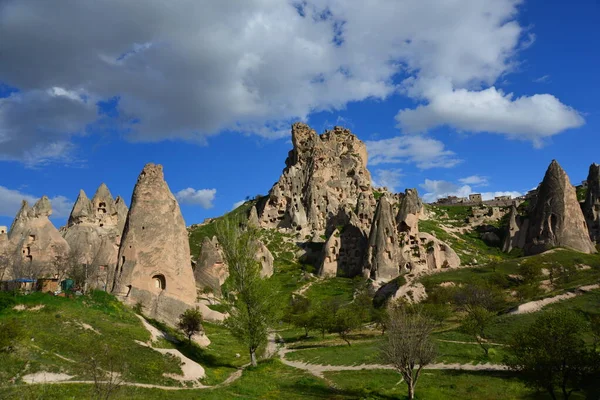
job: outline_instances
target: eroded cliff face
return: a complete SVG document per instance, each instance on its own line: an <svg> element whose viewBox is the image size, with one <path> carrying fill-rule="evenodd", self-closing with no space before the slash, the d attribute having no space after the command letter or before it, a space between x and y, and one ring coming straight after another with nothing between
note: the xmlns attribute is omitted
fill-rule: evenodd
<svg viewBox="0 0 600 400"><path fill-rule="evenodd" d="M171 324L175 324L180 314L196 303L196 286L190 258L190 251L186 227L178 204L164 179L162 165L147 164L138 178L132 197L131 204L124 230L119 253L113 292L129 304L142 303L145 313L152 317Z"/></svg>
<svg viewBox="0 0 600 400"><path fill-rule="evenodd" d="M306 124L297 123L292 126L292 136L293 148L290 152L286 161L286 166L281 177L258 207L258 217L261 226L267 228L282 228L299 232L303 235L320 235L326 232L331 233L335 228L330 221L346 206L356 210L360 195L371 193L371 177L366 167L367 161L366 145L347 129L338 127L319 135Z"/></svg>
<svg viewBox="0 0 600 400"><path fill-rule="evenodd" d="M585 201L583 205L583 211L592 242L600 243L600 165L594 163L590 166L587 181L588 186Z"/></svg>
<svg viewBox="0 0 600 400"><path fill-rule="evenodd" d="M530 215L530 220L524 250L527 255L537 254L555 247L565 247L586 253L595 253L596 249L590 239L588 228L576 195L576 190L571 184L567 175L555 159L548 168L543 180L538 189L537 200Z"/></svg>

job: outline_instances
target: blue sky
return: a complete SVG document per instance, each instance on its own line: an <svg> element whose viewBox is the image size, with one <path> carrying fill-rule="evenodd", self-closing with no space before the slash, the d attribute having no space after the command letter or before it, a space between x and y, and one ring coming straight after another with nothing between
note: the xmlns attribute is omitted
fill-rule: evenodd
<svg viewBox="0 0 600 400"><path fill-rule="evenodd" d="M376 183L400 190L415 186L427 201L446 194L525 192L538 184L552 158L558 160L575 183L585 179L590 162L600 162L600 107L599 2L592 0L563 1L471 0L373 0L367 9L362 1L323 0L317 1L175 2L174 8L153 0L139 7L114 0L53 3L38 0L0 1L0 225L10 225L22 197L31 201L44 194L53 199L55 225L63 225L80 188L91 197L99 184L105 181L114 196L122 195L128 204L137 176L146 162L163 163L168 184L178 196L187 225L222 214L248 195L265 194L281 174L290 144L289 125L303 119L319 132L336 125L345 125L369 145L369 168Z"/></svg>

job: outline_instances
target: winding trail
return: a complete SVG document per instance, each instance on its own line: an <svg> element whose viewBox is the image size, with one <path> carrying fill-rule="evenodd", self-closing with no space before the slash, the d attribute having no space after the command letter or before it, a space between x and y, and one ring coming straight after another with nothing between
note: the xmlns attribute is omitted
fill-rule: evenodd
<svg viewBox="0 0 600 400"><path fill-rule="evenodd" d="M573 292L569 292L535 301L533 301L519 305L515 310L508 313L514 315L522 314L531 313L539 311L544 307L551 304L576 297L584 293L600 288L600 284L594 284L592 285L586 285L578 287Z"/></svg>

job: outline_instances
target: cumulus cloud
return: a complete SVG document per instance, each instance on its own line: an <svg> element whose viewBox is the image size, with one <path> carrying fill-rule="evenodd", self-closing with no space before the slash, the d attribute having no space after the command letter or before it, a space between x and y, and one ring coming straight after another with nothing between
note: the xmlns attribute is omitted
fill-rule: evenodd
<svg viewBox="0 0 600 400"><path fill-rule="evenodd" d="M411 162L416 164L418 168L427 169L437 167L451 168L462 162L452 151L445 149L445 145L440 141L422 136L410 136L402 135L393 138L366 142L369 154L369 165L373 166L381 164L402 163Z"/></svg>
<svg viewBox="0 0 600 400"><path fill-rule="evenodd" d="M32 206L39 198L30 194L24 193L18 190L10 189L0 185L0 216L9 217L14 218L19 209L20 209L22 200L26 200ZM53 211L51 218L64 218L69 216L74 202L61 195L50 198Z"/></svg>
<svg viewBox="0 0 600 400"><path fill-rule="evenodd" d="M483 200L490 200L497 196L504 196L509 195L514 198L522 195L522 193L517 191L491 191L485 192L473 191L473 188L467 184L460 185L452 182L441 180L434 180L426 179L425 182L419 185L424 191L422 197L425 202L435 202L437 199L449 196L466 197L474 193L481 193Z"/></svg>
<svg viewBox="0 0 600 400"><path fill-rule="evenodd" d="M489 184L488 179L489 178L477 175L473 175L468 177L462 178L459 179L459 182L466 185L481 186L486 186Z"/></svg>
<svg viewBox="0 0 600 400"><path fill-rule="evenodd" d="M387 187L389 191L394 192L396 191L397 187L401 182L401 177L403 176L402 171L398 169L394 170L381 169L377 169L374 173L372 184L375 187Z"/></svg>
<svg viewBox="0 0 600 400"><path fill-rule="evenodd" d="M423 132L441 125L447 125L461 131L499 133L504 134L510 138L528 140L537 145L541 144L543 139L557 134L567 129L579 127L584 124L584 120L580 113L570 107L563 104L554 96L547 94L524 96L514 99L513 93L505 94L500 90L493 87L480 91L471 91L464 89L451 90L438 93L431 97L427 105L422 105L414 109L403 109L395 116L404 132Z"/></svg>
<svg viewBox="0 0 600 400"><path fill-rule="evenodd" d="M347 103L371 98L382 99L398 91L424 104L415 110L402 110L398 117L402 126L409 130L426 130L443 124L466 130L483 130L518 135L533 140L539 126L543 137L582 123L581 116L549 94L514 99L491 88L498 78L514 70L517 53L532 42L517 20L520 0L407 0L403 1L373 0L367 6L360 0L314 0L294 1L266 0L190 2L174 4L160 0L125 2L118 0L51 2L44 0L6 0L0 3L0 80L20 90L0 103L0 157L6 159L57 159L69 153L72 135L85 133L98 117L94 104L117 97L120 123L130 140L151 141L181 139L204 143L207 137L228 129L270 137L287 135L290 120L305 119L315 111L343 109ZM524 121L524 110L543 113ZM557 110L561 114L544 123L542 118ZM459 109L457 117L452 113L463 105L474 106L475 111ZM399 76L409 76L400 86L393 80Z"/></svg>
<svg viewBox="0 0 600 400"><path fill-rule="evenodd" d="M174 195L180 203L190 205L197 205L203 208L207 209L213 207L213 202L215 198L217 190L215 189L199 189L187 188L179 191Z"/></svg>

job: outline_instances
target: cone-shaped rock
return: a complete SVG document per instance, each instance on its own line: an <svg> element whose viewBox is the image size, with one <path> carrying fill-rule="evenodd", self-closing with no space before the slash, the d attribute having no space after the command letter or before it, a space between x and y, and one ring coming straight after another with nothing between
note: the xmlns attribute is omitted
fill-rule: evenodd
<svg viewBox="0 0 600 400"><path fill-rule="evenodd" d="M418 232L418 223L422 208L422 203L419 197L417 189L406 189L405 194L401 201L399 211L396 218L397 225L400 232Z"/></svg>
<svg viewBox="0 0 600 400"><path fill-rule="evenodd" d="M596 253L595 247L590 239L587 225L577 198L575 188L571 185L567 174L554 159L548 169L543 180L538 189L538 194L536 204L531 215L531 219L524 250L526 254L537 254L555 247L566 247L586 253Z"/></svg>
<svg viewBox="0 0 600 400"><path fill-rule="evenodd" d="M511 208L509 216L509 221L504 244L503 249L504 252L509 252L515 248L524 248L529 224L529 219L524 219L518 214L518 210L514 204Z"/></svg>
<svg viewBox="0 0 600 400"><path fill-rule="evenodd" d="M201 249L194 272L196 284L200 289L210 288L215 295L221 296L221 286L225 281L228 276L228 268L224 261L225 260L216 237L211 238L205 237L202 242Z"/></svg>
<svg viewBox="0 0 600 400"><path fill-rule="evenodd" d="M403 262L398 242L398 236L392 208L386 194L380 198L377 206L369 237L366 267L370 272L370 278L377 280L389 280L395 278L400 275L401 269Z"/></svg>
<svg viewBox="0 0 600 400"><path fill-rule="evenodd" d="M80 190L78 197L72 209L68 222L67 227L70 227L77 224L89 221L89 220L93 219L92 203L91 202L84 191Z"/></svg>
<svg viewBox="0 0 600 400"><path fill-rule="evenodd" d="M583 208L584 215L587 223L591 239L596 242L600 242L600 165L594 163L590 166L587 181L588 188Z"/></svg>
<svg viewBox="0 0 600 400"><path fill-rule="evenodd" d="M249 212L248 221L249 226L257 228L260 226L257 210L255 205L253 205Z"/></svg>
<svg viewBox="0 0 600 400"><path fill-rule="evenodd" d="M131 204L120 247L116 278L113 292L129 304L141 303L147 315L174 325L180 314L194 305L196 298L196 286L190 258L190 251L186 226L178 204L164 179L162 165L147 164L138 178L132 197Z"/></svg>
<svg viewBox="0 0 600 400"><path fill-rule="evenodd" d="M65 257L69 252L69 246L48 218L52 213L51 203L48 198L44 195L31 209L25 200L12 225L9 234L9 242L6 246L16 268L16 274L21 276L14 276L14 278L25 277L36 278L53 275L53 265L58 257Z"/></svg>

